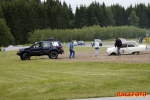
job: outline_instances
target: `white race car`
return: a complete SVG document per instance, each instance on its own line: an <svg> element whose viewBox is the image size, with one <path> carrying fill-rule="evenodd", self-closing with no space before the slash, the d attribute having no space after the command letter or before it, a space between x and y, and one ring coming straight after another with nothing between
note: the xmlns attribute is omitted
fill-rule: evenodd
<svg viewBox="0 0 150 100"><path fill-rule="evenodd" d="M147 46L145 45L139 45L137 42L133 41L125 41L123 42L122 43L122 47L120 49L120 53L123 54L140 54L138 53L142 52L147 49ZM108 47L106 51L108 55L115 54L116 56L117 52L117 47L110 47L109 49Z"/></svg>

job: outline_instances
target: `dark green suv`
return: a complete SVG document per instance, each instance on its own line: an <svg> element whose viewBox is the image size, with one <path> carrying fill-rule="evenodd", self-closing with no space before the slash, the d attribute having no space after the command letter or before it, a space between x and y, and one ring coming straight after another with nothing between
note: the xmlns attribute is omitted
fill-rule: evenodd
<svg viewBox="0 0 150 100"><path fill-rule="evenodd" d="M51 41L41 41L33 43L33 45L28 48L19 49L17 52L17 55L20 56L21 61L22 60L30 60L31 55L32 56L37 56L46 55L50 56L48 57L52 59L56 59L58 58L58 54L63 54L64 52L63 48L60 42L58 41L53 40Z"/></svg>

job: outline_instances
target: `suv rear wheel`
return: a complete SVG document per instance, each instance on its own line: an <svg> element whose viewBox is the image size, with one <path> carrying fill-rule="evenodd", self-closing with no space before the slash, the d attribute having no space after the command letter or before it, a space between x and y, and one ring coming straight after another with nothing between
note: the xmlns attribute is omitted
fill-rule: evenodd
<svg viewBox="0 0 150 100"><path fill-rule="evenodd" d="M49 58L53 59L57 59L58 55L59 54L55 51L52 51L51 53L50 51Z"/></svg>
<svg viewBox="0 0 150 100"><path fill-rule="evenodd" d="M30 60L30 55L27 53L23 53L20 58L22 59L20 60Z"/></svg>

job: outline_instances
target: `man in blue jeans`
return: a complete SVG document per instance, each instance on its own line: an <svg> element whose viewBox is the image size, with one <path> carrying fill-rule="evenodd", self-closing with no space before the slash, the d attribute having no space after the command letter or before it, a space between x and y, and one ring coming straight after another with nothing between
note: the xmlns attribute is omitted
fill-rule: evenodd
<svg viewBox="0 0 150 100"><path fill-rule="evenodd" d="M73 41L74 43L73 39L69 47L70 55L69 54L69 59L74 58L75 58L75 51L73 49Z"/></svg>

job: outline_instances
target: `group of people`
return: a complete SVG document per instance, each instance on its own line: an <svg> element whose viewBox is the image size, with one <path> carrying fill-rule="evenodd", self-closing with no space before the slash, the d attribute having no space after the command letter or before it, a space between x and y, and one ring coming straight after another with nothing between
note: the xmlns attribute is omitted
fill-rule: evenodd
<svg viewBox="0 0 150 100"><path fill-rule="evenodd" d="M115 47L117 47L117 55L120 56L121 55L120 50L120 49L122 45L122 42L121 41L117 36L115 42ZM73 49L73 42L75 41L72 40L69 47L70 55L69 54L69 59L74 58L75 58L75 51ZM98 55L98 52L100 48L98 40L96 41L95 42L95 48L96 52L95 53L95 57L99 56Z"/></svg>

